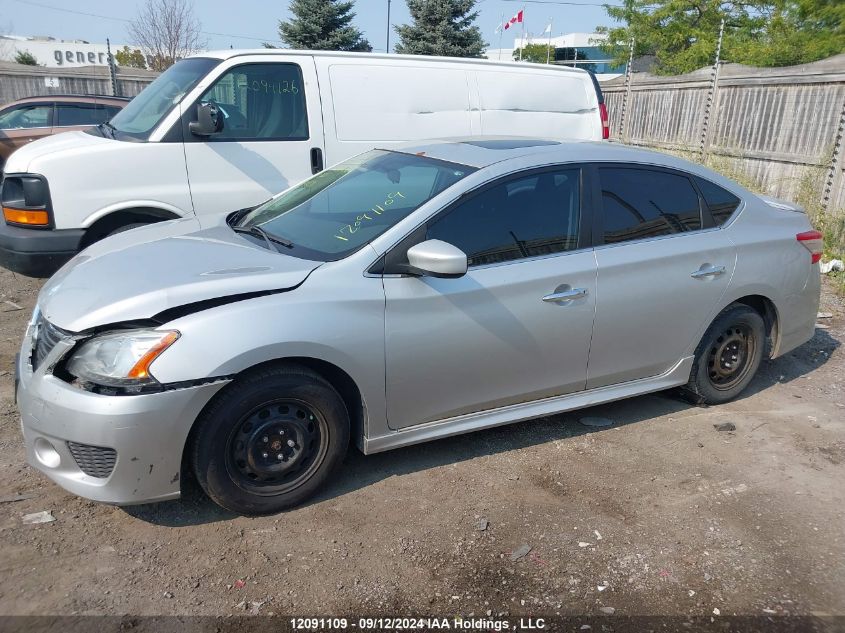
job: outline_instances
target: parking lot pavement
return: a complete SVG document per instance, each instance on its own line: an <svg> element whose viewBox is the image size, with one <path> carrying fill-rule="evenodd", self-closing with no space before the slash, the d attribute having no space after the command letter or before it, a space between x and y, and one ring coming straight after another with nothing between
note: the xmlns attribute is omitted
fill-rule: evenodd
<svg viewBox="0 0 845 633"><path fill-rule="evenodd" d="M5 614L433 614L592 614L611 606L617 614L800 614L845 614L845 391L843 387L845 312L842 301L826 291L821 310L832 313L810 343L783 358L765 363L747 395L725 406L701 409L662 393L368 457L351 450L339 478L312 503L281 515L261 518L234 517L215 508L191 484L184 500L123 509L95 504L67 494L25 464L13 394L13 358L40 284L0 270L0 568L0 613ZM23 515L51 511L54 522L24 525ZM588 427L578 422L584 416L610 418L612 427ZM735 431L718 431L713 425L734 423ZM8 501L17 492L28 498Z"/></svg>

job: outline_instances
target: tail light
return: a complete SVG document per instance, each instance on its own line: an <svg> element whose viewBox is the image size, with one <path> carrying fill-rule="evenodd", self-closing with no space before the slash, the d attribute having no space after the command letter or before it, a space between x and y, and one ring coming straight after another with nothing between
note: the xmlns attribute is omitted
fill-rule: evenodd
<svg viewBox="0 0 845 633"><path fill-rule="evenodd" d="M602 139L610 139L610 128L608 115L607 108L605 103L599 103L599 110L602 128Z"/></svg>
<svg viewBox="0 0 845 633"><path fill-rule="evenodd" d="M814 264L820 261L823 250L823 235L818 231L813 230L800 233L796 235L796 239L811 253L811 263Z"/></svg>

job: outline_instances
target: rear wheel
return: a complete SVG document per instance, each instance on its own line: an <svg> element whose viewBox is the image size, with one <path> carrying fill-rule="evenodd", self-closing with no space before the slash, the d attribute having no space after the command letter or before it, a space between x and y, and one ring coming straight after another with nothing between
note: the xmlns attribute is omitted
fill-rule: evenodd
<svg viewBox="0 0 845 633"><path fill-rule="evenodd" d="M763 319L753 308L740 304L734 304L724 310L709 327L696 351L694 364L689 381L684 388L687 393L702 404L718 404L730 401L742 392L752 380L761 362L766 344L765 324Z"/></svg>
<svg viewBox="0 0 845 633"><path fill-rule="evenodd" d="M300 503L314 494L327 480L343 459L349 442L349 417L342 399L332 386L319 375L305 368L293 367L274 367L241 377L218 394L198 421L193 441L192 460L196 477L206 494L219 505L234 512L253 515L275 513Z"/></svg>

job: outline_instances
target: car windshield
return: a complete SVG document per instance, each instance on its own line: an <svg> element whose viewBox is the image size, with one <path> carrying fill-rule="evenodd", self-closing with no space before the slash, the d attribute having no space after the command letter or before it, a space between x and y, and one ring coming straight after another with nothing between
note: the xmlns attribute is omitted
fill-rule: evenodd
<svg viewBox="0 0 845 633"><path fill-rule="evenodd" d="M474 168L416 155L390 151L374 150L352 158L316 175L246 214L238 224L245 228L257 226L271 236L288 241L291 254L301 258L325 261L342 259L377 237L432 198L474 171Z"/></svg>
<svg viewBox="0 0 845 633"><path fill-rule="evenodd" d="M135 140L146 140L159 123L184 96L190 90L213 68L220 63L220 60L205 58L190 58L178 62L172 66L148 86L111 119L110 123L117 137Z"/></svg>

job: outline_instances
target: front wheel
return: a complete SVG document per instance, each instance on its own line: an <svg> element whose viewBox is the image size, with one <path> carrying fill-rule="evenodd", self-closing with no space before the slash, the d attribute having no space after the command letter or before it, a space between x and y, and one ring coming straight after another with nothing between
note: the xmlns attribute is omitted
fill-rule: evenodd
<svg viewBox="0 0 845 633"><path fill-rule="evenodd" d="M349 439L349 417L343 401L335 389L318 374L302 367L272 367L248 374L237 379L217 395L198 420L191 453L194 472L202 488L215 503L230 511L247 515L272 514L299 504L311 496L325 483L341 462L346 452Z"/></svg>
<svg viewBox="0 0 845 633"><path fill-rule="evenodd" d="M752 380L762 360L766 343L765 323L759 313L744 304L733 304L720 313L706 332L696 351L694 363L689 382L683 389L702 404L719 404L730 401L740 394Z"/></svg>

